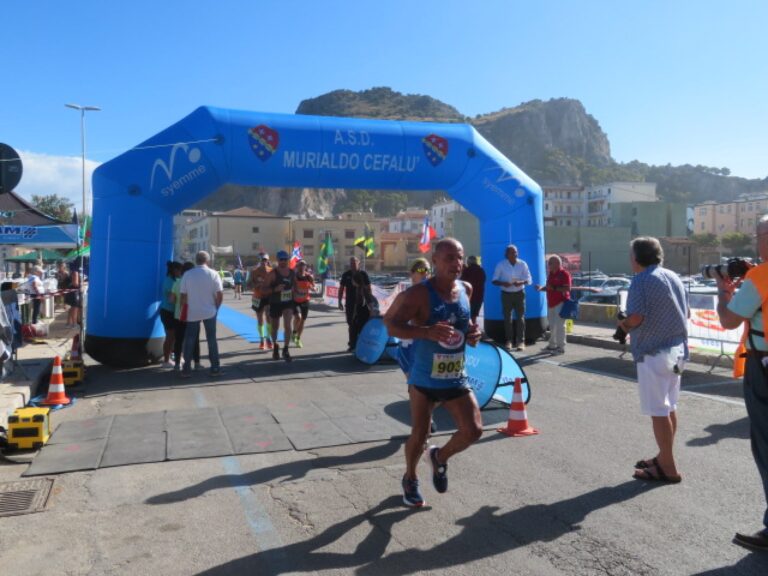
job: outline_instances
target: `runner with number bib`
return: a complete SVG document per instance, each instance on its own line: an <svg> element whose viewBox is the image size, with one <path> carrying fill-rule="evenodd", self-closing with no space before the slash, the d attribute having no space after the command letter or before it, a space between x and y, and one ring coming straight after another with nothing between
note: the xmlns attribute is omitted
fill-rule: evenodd
<svg viewBox="0 0 768 576"><path fill-rule="evenodd" d="M265 253L260 253L260 263L252 269L248 277L247 284L248 288L252 290L252 308L256 314L258 330L260 341L259 350L272 349L272 341L270 337L269 314L269 291L267 283L267 279L272 271L270 264L269 255ZM265 315L267 319L267 323L265 325Z"/></svg>
<svg viewBox="0 0 768 576"><path fill-rule="evenodd" d="M292 332L292 321L294 313L293 288L295 277L294 271L289 268L289 254L282 250L277 253L278 267L272 270L266 280L270 291L269 304L269 314L271 321L271 333L273 344L273 359L280 359L280 348L277 338L281 317L283 320L284 340L283 359L287 362L291 361L289 350Z"/></svg>
<svg viewBox="0 0 768 576"><path fill-rule="evenodd" d="M295 271L296 273L293 290L293 299L295 303L294 320L294 343L299 348L304 347L301 338L309 310L310 293L314 286L314 279L312 275L307 272L307 263L302 259L297 262Z"/></svg>
<svg viewBox="0 0 768 576"><path fill-rule="evenodd" d="M459 280L462 271L464 254L461 243L450 237L437 242L433 256L434 275L431 279L408 289L398 306L389 310L384 319L390 335L400 338L413 339L413 355L408 380L412 422L412 432L406 444L406 472L402 480L403 498L405 504L412 507L421 507L425 504L419 485L417 466L430 430L430 422L435 406L441 402L455 422L457 430L442 448L433 446L428 449L428 457L431 464L433 485L438 493L447 492L447 460L479 439L482 433L482 422L477 402L467 380L464 364L466 343L474 347L482 336L479 329L470 319L471 285Z"/></svg>

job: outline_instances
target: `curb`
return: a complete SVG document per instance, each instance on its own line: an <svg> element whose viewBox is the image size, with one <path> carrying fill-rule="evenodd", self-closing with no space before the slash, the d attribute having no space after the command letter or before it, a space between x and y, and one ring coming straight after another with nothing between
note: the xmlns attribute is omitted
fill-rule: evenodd
<svg viewBox="0 0 768 576"><path fill-rule="evenodd" d="M576 344L629 353L629 347L612 340L610 341L599 337L571 334L566 336L567 342ZM712 369L716 368L731 369L733 366L733 362L730 356L717 356L691 352L688 362L708 366ZM727 358L727 362L723 362L722 358Z"/></svg>

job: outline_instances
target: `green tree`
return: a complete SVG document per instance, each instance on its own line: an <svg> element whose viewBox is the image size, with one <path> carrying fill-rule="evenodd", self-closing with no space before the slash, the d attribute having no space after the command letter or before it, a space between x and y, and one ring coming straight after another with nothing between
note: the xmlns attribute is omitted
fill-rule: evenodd
<svg viewBox="0 0 768 576"><path fill-rule="evenodd" d="M716 235L712 233L707 233L703 234L694 234L689 238L700 246L719 246L720 242Z"/></svg>
<svg viewBox="0 0 768 576"><path fill-rule="evenodd" d="M47 215L62 221L68 222L72 220L74 204L67 199L56 194L43 196L33 195L31 204L37 209Z"/></svg>
<svg viewBox="0 0 768 576"><path fill-rule="evenodd" d="M729 250L732 255L742 256L747 255L747 250L751 254L752 237L750 235L738 232L733 232L722 235L721 242L723 247Z"/></svg>
<svg viewBox="0 0 768 576"><path fill-rule="evenodd" d="M405 209L408 204L408 197L405 193L397 192L382 192L384 193L379 193L373 206L374 214L378 217L389 217L394 216L400 211Z"/></svg>

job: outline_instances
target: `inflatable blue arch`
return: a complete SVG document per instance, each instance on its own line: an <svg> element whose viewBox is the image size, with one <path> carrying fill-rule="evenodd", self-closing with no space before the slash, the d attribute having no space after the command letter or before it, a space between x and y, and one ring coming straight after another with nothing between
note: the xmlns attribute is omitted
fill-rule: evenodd
<svg viewBox="0 0 768 576"><path fill-rule="evenodd" d="M86 339L86 351L98 362L117 367L142 366L160 357L164 332L158 314L165 264L173 255L173 216L228 183L277 187L315 187L394 190L443 190L480 220L481 256L488 272L485 301L485 329L493 337L503 337L502 313L498 288L489 284L494 264L503 258L506 244L515 243L537 283L545 278L543 235L542 196L540 187L468 125L271 114L203 107L131 150L98 167L93 176L93 223ZM546 316L544 296L530 287L527 292L528 338L541 334L541 319Z"/></svg>

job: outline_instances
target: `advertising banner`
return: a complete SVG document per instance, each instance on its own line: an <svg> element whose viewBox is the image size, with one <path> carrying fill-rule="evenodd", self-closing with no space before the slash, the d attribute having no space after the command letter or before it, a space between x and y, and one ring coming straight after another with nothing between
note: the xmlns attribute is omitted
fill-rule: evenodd
<svg viewBox="0 0 768 576"><path fill-rule="evenodd" d="M720 324L717 312L718 295L689 293L690 318L688 322L689 345L691 349L699 352L734 353L741 338L744 324L733 330L725 330Z"/></svg>

